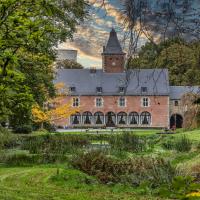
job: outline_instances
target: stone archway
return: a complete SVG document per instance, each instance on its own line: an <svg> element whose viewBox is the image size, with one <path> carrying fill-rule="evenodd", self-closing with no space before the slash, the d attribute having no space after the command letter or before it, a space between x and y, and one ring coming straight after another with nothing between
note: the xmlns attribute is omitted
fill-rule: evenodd
<svg viewBox="0 0 200 200"><path fill-rule="evenodd" d="M106 119L106 126L109 127L114 127L116 124L116 117L115 113L111 112L108 112L105 117Z"/></svg>
<svg viewBox="0 0 200 200"><path fill-rule="evenodd" d="M174 128L172 127L177 128L182 128L183 126L183 119L182 115L178 114L173 114L170 119L170 128Z"/></svg>

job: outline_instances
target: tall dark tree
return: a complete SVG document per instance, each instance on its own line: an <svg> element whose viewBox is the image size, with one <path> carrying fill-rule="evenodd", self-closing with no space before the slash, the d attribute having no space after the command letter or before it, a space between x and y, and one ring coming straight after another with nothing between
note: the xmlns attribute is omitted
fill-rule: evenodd
<svg viewBox="0 0 200 200"><path fill-rule="evenodd" d="M54 50L57 45L67 39L71 38L76 29L75 28L77 24L85 18L87 6L84 0L76 0L72 1L60 0L2 0L0 3L0 92L1 102L0 111L2 120L6 120L6 118L14 116L12 112L17 112L15 115L19 114L19 120L22 113L18 113L23 109L17 109L14 111L13 107L21 106L19 99L17 101L19 90L23 94L28 94L28 97L24 95L29 106L28 110L30 110L32 102L35 101L42 105L46 98L54 94L54 90L52 82L54 76L52 66L56 53ZM19 79L15 77L20 77L20 84L14 84ZM22 85L26 88L26 93L23 92ZM30 121L30 115L25 118ZM23 124L25 122L18 122L19 124ZM14 104L13 98L16 100Z"/></svg>

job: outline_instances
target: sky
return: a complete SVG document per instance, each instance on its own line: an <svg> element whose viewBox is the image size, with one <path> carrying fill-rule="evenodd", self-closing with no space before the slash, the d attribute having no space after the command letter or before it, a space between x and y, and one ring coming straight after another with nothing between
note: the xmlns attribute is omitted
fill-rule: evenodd
<svg viewBox="0 0 200 200"><path fill-rule="evenodd" d="M120 2L117 0L111 0L106 4L106 8L101 7L101 0L97 1L94 0L89 0L92 5L90 11L88 19L85 20L85 23L77 27L77 33L74 34L73 42L67 42L60 45L60 48L73 49L78 50L78 62L87 68L93 67L100 68L102 67L102 63L101 54L104 46L105 46L108 39L110 30L113 28L115 28L123 47L123 34L122 25L119 19L121 11L119 11L120 7ZM94 1L97 2L93 5Z"/></svg>
<svg viewBox="0 0 200 200"><path fill-rule="evenodd" d="M98 68L102 68L102 62L101 55L103 47L107 42L109 35L110 29L115 28L122 46L122 48L126 46L124 40L124 23L123 4L125 0L105 0L106 4L104 7L101 6L102 0L88 0L91 5L88 16L84 23L83 23L77 27L77 31L74 35L73 41L67 41L59 45L59 48L70 49L74 49L78 51L78 62L86 68L94 67ZM159 40L162 34L162 30L166 25L166 16L164 15L168 0L143 0L144 2L146 1L149 9L145 20L148 27L153 36L157 40ZM194 23L200 25L200 0L173 0L174 4L175 11L175 15L179 17L180 19L180 24L187 24ZM176 29L174 26L175 23L172 17L172 21L168 25L168 34L174 35ZM145 44L148 40L145 35L141 35L138 42L138 46L139 48ZM136 7L136 13L140 8L140 4L142 0L138 0L134 0ZM184 5L188 5L188 9L186 12L185 9ZM196 18L192 14L196 12ZM185 21L181 21L183 19ZM191 24L192 28L193 24Z"/></svg>

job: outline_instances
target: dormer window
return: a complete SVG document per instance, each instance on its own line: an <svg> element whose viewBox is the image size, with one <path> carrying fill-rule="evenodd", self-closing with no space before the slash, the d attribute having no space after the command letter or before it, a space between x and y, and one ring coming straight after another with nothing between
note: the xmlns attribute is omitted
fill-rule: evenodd
<svg viewBox="0 0 200 200"><path fill-rule="evenodd" d="M96 87L96 92L98 93L102 93L102 87Z"/></svg>
<svg viewBox="0 0 200 200"><path fill-rule="evenodd" d="M147 93L147 87L141 87L141 92L143 93Z"/></svg>
<svg viewBox="0 0 200 200"><path fill-rule="evenodd" d="M76 92L76 87L70 87L70 92Z"/></svg>
<svg viewBox="0 0 200 200"><path fill-rule="evenodd" d="M119 87L119 93L124 93L125 89L124 87Z"/></svg>

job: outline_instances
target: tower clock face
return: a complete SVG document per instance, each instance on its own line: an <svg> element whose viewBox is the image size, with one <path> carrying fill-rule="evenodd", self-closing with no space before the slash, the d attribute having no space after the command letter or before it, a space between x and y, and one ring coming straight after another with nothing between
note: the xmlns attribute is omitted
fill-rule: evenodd
<svg viewBox="0 0 200 200"><path fill-rule="evenodd" d="M112 62L112 66L116 66L116 63L114 62Z"/></svg>

